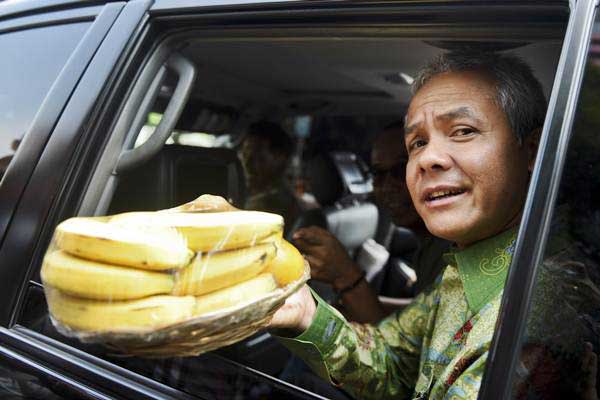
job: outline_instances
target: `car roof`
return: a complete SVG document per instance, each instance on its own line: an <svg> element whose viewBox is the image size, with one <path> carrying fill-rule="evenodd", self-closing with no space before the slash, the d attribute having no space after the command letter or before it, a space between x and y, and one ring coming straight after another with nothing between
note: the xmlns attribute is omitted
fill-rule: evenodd
<svg viewBox="0 0 600 400"><path fill-rule="evenodd" d="M411 98L411 82L422 65L436 55L447 50L434 41L411 38L394 37L346 36L317 37L299 34L286 37L217 37L192 40L182 53L198 67L198 79L192 98L198 100L207 100L238 110L251 105L266 114L275 112L279 115L394 115L402 112ZM544 87L547 96L550 92L562 44L560 39L547 38L526 43L504 43L508 50L524 59L532 68Z"/></svg>

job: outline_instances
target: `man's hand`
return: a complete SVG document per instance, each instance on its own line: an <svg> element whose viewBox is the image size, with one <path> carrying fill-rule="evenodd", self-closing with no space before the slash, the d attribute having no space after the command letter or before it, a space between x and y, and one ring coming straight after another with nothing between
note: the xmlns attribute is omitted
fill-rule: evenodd
<svg viewBox="0 0 600 400"><path fill-rule="evenodd" d="M314 300L307 285L305 285L297 292L287 298L283 306L274 314L269 326L272 329L286 329L291 331L295 335L302 333L312 324L316 310L316 305Z"/></svg>
<svg viewBox="0 0 600 400"><path fill-rule="evenodd" d="M312 226L313 227L303 228L296 231L293 236L294 243L303 254L309 263L311 268L311 278L330 284L337 290L347 287L357 280L361 275L361 269L350 258L346 250L340 242L329 232L321 228Z"/></svg>

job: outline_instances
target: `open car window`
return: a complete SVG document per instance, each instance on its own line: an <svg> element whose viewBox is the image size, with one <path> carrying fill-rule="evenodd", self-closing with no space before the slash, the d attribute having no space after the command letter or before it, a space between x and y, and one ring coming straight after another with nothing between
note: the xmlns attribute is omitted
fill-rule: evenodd
<svg viewBox="0 0 600 400"><path fill-rule="evenodd" d="M204 193L221 195L240 208L260 209L242 158L243 140L253 122L267 120L280 126L294 146L288 163L273 179L286 188L286 200L267 210L286 215L286 227L293 227L297 220L304 218L312 223L312 209L326 209L335 215L336 234L352 256L358 256L361 243L379 235L377 223L384 218L372 201L372 169L369 162L373 139L384 126L402 120L410 97L410 83L421 64L438 54L466 43L519 55L531 64L547 95L551 92L564 32L564 23L557 23L541 28L540 36L502 37L502 28L482 36L475 30L448 42L442 32L433 32L423 38L392 22L376 29L332 26L332 35L325 35L308 23L301 29L281 33L270 27L245 27L238 32L220 28L200 29L191 22L182 22L174 36L166 29L166 40L156 47L164 62L176 53L172 44L177 42L177 54L195 66L197 76L180 116L159 149L135 165L122 171L118 169L119 156L124 151L143 147L152 137L171 98L175 84L168 74L153 103L144 111L141 106L131 112L140 112L142 125L119 138L118 145L107 145L98 163L87 194L96 191L95 201L84 202L83 214L108 215L131 211L166 209L189 201ZM260 332L241 342L200 356L154 360L133 357L123 358L101 346L86 344L65 337L55 330L48 316L38 276L31 285L19 324L115 364L190 394L208 398L279 398L296 390L281 382L275 390L256 383L247 367L279 380L290 376L290 353L265 332ZM309 379L293 382L304 390L331 398L346 399L348 394ZM377 285L387 296L410 297L413 292L391 293L397 280L380 278ZM319 157L334 159L333 172L346 180L331 176L314 166ZM399 263L398 272L404 285L415 280L414 274ZM403 243L387 244L404 250ZM352 214L359 205L360 212Z"/></svg>

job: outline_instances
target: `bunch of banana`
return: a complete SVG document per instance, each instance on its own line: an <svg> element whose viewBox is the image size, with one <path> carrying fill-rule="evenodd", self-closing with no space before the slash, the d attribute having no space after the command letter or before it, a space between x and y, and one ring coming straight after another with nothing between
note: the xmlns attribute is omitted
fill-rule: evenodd
<svg viewBox="0 0 600 400"><path fill-rule="evenodd" d="M56 228L55 239L56 249L48 252L43 263L41 274L46 290L50 312L57 321L75 330L91 332L149 332L208 313L222 310L260 297L301 277L304 269L303 258L293 246L282 239L283 221L281 216L263 212L228 210L223 212L136 212L117 215L109 218L73 218L65 221Z"/></svg>

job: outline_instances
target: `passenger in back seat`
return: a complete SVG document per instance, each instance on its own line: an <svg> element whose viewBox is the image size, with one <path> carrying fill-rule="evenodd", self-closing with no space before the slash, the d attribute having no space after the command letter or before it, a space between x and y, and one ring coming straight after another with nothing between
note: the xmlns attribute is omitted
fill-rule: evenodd
<svg viewBox="0 0 600 400"><path fill-rule="evenodd" d="M396 122L383 129L374 142L371 154L375 199L379 206L385 208L390 214L395 225L411 229L420 240L420 246L412 260L414 268L417 272L418 278L415 296L431 284L444 266L442 255L449 246L448 242L430 235L414 207L404 179L407 159L406 149L403 142L404 134L403 122ZM327 230L316 227L301 228L293 234L295 245L303 252L311 267L312 278L332 285L339 294L345 314L353 321L368 323L377 323L386 313L376 295L364 278L361 268L349 256L342 244Z"/></svg>
<svg viewBox="0 0 600 400"><path fill-rule="evenodd" d="M239 155L244 170L248 192L248 196L243 209L271 212L283 215L286 227L290 227L301 211L300 202L285 180L285 172L294 149L293 139L278 125L268 121L260 121L251 125L242 143Z"/></svg>

